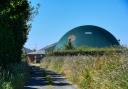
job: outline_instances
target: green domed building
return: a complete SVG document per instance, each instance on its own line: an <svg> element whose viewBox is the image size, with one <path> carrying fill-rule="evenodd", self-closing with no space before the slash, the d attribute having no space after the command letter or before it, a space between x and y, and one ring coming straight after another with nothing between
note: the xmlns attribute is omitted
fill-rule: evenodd
<svg viewBox="0 0 128 89"><path fill-rule="evenodd" d="M103 28L91 25L86 25L84 26L80 26L73 29L65 34L56 45L55 48L56 49L64 49L66 44L70 42L71 43L73 47L77 48L78 47L94 47L98 48L109 47L116 45L119 45L119 42L118 41L111 33L104 29Z"/></svg>

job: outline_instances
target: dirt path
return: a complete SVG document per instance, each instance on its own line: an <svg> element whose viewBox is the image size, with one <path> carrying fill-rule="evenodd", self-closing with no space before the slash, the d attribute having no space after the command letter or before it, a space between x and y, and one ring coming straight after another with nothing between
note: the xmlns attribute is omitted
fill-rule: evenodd
<svg viewBox="0 0 128 89"><path fill-rule="evenodd" d="M32 69L31 76L30 80L27 81L24 87L24 89L77 89L75 87L68 82L65 78L64 76L63 78L63 76L52 71L48 71L47 69L47 71L41 68L37 67L34 67L33 65ZM51 77L49 78L53 81L51 82L53 83L49 84L48 78L43 76L43 71L46 71L47 75Z"/></svg>

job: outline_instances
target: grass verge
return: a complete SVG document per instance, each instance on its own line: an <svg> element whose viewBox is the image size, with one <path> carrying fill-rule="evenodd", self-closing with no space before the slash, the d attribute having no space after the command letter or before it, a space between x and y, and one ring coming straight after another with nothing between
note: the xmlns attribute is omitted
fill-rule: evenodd
<svg viewBox="0 0 128 89"><path fill-rule="evenodd" d="M97 55L91 56L93 55L89 55L83 56L85 55L71 56L48 56L44 58L41 64L42 68L43 67L51 69L57 72L62 73L71 81L75 84L77 84L78 85L80 89L128 89L128 51L123 51L120 53L112 52L106 55Z"/></svg>
<svg viewBox="0 0 128 89"><path fill-rule="evenodd" d="M21 63L17 64L13 64L7 65L9 66L5 69L0 69L0 89L23 89L24 84L27 79L29 75L29 68L27 64L25 63Z"/></svg>

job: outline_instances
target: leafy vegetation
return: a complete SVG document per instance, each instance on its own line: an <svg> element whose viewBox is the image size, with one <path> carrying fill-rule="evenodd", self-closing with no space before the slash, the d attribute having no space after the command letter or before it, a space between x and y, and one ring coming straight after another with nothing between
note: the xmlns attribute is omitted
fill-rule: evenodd
<svg viewBox="0 0 128 89"><path fill-rule="evenodd" d="M68 39L68 41L66 45L65 46L65 50L69 50L74 49L72 42L72 39Z"/></svg>
<svg viewBox="0 0 128 89"><path fill-rule="evenodd" d="M23 46L27 39L27 36L29 32L31 26L30 22L29 22L34 15L35 11L32 11L35 9L29 4L31 3L27 0L0 0L0 89L21 89L23 85L24 81L26 78L28 73L27 68L29 67L23 63L21 63L21 60L24 55L22 55L22 50Z"/></svg>
<svg viewBox="0 0 128 89"><path fill-rule="evenodd" d="M29 33L30 24L27 23L30 21L32 14L32 10L33 8L31 7L29 2L27 1L29 0L0 0L0 3L2 3L0 6L0 65L5 67L7 65L10 63L17 63L21 61L21 57L22 51L23 46L27 39L28 31Z"/></svg>
<svg viewBox="0 0 128 89"><path fill-rule="evenodd" d="M44 59L42 61L41 66L47 68L51 69L55 71L63 74L71 81L75 84L81 89L128 89L128 53L127 49L120 49L121 51L120 53L116 52L113 52L113 51L106 55L80 55L70 56L72 55L64 56L48 56ZM98 48L97 51L99 51Z"/></svg>
<svg viewBox="0 0 128 89"><path fill-rule="evenodd" d="M48 85L52 85L53 84L53 80L50 75L47 75L46 78L47 82L48 80Z"/></svg>
<svg viewBox="0 0 128 89"><path fill-rule="evenodd" d="M71 49L65 49L67 50L60 49L49 52L48 53L49 56L61 56L72 55L70 56L75 55L101 55L110 54L114 52L121 53L123 48L123 50L128 50L128 49L125 48L127 47L123 47L119 46L118 47L114 47L104 48L94 48L86 47L82 47Z"/></svg>
<svg viewBox="0 0 128 89"><path fill-rule="evenodd" d="M0 69L0 89L23 89L24 84L26 80L29 76L30 68L26 65L28 64L22 63L20 64L13 64L7 65L9 66L5 69L7 70Z"/></svg>
<svg viewBox="0 0 128 89"><path fill-rule="evenodd" d="M23 46L27 39L27 36L29 32L31 26L30 22L29 22L36 13L37 9L33 8L28 0L0 0L0 89L23 89L23 85L25 81L25 80L28 76L28 72L29 68L27 65L27 64L22 63L21 60L22 58L20 57L25 57L25 55L22 55L22 50Z"/></svg>

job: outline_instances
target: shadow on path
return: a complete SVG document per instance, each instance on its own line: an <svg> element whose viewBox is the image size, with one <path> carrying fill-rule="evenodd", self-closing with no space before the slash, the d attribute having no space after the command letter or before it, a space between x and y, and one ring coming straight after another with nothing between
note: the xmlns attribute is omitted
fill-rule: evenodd
<svg viewBox="0 0 128 89"><path fill-rule="evenodd" d="M43 72L46 72L49 77L50 75L50 77L52 81L52 83L50 85L52 88L50 88L51 89L77 89L73 87L75 86L73 86L65 79L66 78L62 76L62 75L49 70L45 70L45 69L34 66L32 66L31 75L31 76L30 80L27 81L24 87L24 89L50 89L49 88L49 83L48 79L44 76L43 77Z"/></svg>

